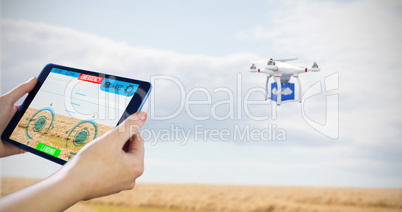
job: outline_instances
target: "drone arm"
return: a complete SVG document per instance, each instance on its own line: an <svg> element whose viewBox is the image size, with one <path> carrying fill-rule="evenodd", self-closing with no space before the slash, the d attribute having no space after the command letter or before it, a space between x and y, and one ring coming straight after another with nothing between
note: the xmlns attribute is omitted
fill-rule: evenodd
<svg viewBox="0 0 402 212"><path fill-rule="evenodd" d="M305 72L319 72L320 70L320 68L305 68Z"/></svg>
<svg viewBox="0 0 402 212"><path fill-rule="evenodd" d="M270 72L274 71L275 72L279 70L278 66L274 65L270 65L266 66L266 69L272 71Z"/></svg>

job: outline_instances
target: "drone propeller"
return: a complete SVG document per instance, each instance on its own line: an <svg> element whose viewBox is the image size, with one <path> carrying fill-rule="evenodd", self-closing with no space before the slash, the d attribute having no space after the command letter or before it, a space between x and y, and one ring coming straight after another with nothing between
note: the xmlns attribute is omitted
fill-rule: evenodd
<svg viewBox="0 0 402 212"><path fill-rule="evenodd" d="M288 58L286 59L273 59L273 61L287 62L288 61L296 60L299 58Z"/></svg>
<svg viewBox="0 0 402 212"><path fill-rule="evenodd" d="M266 63L268 61L259 60L261 61L249 61L252 63Z"/></svg>
<svg viewBox="0 0 402 212"><path fill-rule="evenodd" d="M249 62L254 63L266 63L270 61L274 61L285 62L295 60L297 60L297 58L293 58L279 59L275 59L271 58L268 60L252 61Z"/></svg>

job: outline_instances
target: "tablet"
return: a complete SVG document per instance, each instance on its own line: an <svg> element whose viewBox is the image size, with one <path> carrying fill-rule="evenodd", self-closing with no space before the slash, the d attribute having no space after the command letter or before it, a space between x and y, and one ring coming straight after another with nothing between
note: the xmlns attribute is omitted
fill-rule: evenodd
<svg viewBox="0 0 402 212"><path fill-rule="evenodd" d="M140 111L151 90L151 84L147 82L68 67L52 64L47 64L38 77L38 82L17 111L1 136L1 140L62 165L73 158L81 148L96 138L102 135L120 123L127 117L133 113Z"/></svg>

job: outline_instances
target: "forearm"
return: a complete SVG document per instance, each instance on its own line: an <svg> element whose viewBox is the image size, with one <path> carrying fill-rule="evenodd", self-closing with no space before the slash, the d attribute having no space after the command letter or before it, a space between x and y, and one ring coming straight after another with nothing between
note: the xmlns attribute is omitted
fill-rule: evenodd
<svg viewBox="0 0 402 212"><path fill-rule="evenodd" d="M81 191L80 193L79 185L74 185L74 180L67 182L68 178L59 175L61 173L57 173L48 178L30 186L0 198L0 211L62 211L73 205L77 202L84 198Z"/></svg>
<svg viewBox="0 0 402 212"><path fill-rule="evenodd" d="M104 135L87 144L73 159L68 162L57 172L48 178L28 187L4 197L0 198L0 211L62 211L73 205L81 200L86 200L116 193L125 190L132 189L135 184L135 180L142 175L144 168L144 141L138 131L145 123L147 115L143 112L138 112L129 117L122 123Z"/></svg>

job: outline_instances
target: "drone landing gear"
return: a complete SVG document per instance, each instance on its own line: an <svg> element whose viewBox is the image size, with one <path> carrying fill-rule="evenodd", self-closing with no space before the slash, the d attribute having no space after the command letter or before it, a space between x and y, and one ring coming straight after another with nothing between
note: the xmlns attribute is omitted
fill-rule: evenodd
<svg viewBox="0 0 402 212"><path fill-rule="evenodd" d="M270 93L269 84L269 80L270 76L267 76L266 83L266 93L265 100L271 99L270 98Z"/></svg>
<svg viewBox="0 0 402 212"><path fill-rule="evenodd" d="M281 103L281 99L282 95L281 93L282 89L281 84L282 86L281 81L281 76L275 76L275 80L277 85L277 104L279 107Z"/></svg>
<svg viewBox="0 0 402 212"><path fill-rule="evenodd" d="M302 89L300 80L298 75L294 75L294 78L296 78L298 83L297 82L299 89L299 103L303 102L302 101Z"/></svg>

